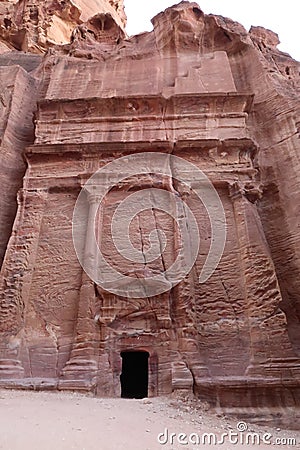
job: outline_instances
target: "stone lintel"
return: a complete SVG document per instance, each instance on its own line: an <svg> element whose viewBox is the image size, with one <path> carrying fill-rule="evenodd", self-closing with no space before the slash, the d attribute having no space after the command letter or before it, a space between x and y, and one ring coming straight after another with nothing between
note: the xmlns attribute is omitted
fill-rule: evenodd
<svg viewBox="0 0 300 450"><path fill-rule="evenodd" d="M199 150L205 152L215 148L221 151L225 150L227 152L239 150L244 150L248 151L252 154L257 151L257 144L253 139L247 138L241 139L227 139L223 140L217 139L196 139L191 140L187 139L176 141L167 140L139 141L124 142L124 141L109 142L87 143L82 144L78 143L70 144L72 143L65 144L61 143L55 144L38 144L28 147L25 152L27 160L31 164L38 163L44 156L56 158L64 155L64 157L68 154L70 159L78 159L82 157L93 156L99 156L111 153L114 157L119 151L120 155L143 152L160 152L174 154L178 152L189 150Z"/></svg>
<svg viewBox="0 0 300 450"><path fill-rule="evenodd" d="M68 114L71 119L75 119L73 107L76 107L79 118L84 109L92 106L96 108L89 112L93 114L99 111L102 117L109 117L113 111L113 116L121 116L130 114L149 115L146 109L136 109L135 106L149 105L154 106L157 111L161 113L160 106L169 107L177 107L189 105L190 108L200 106L200 109L194 111L200 113L209 112L209 108L215 106L219 112L244 112L249 113L253 104L254 94L247 92L205 92L201 93L186 93L176 94L166 98L163 94L157 95L136 95L105 97L99 97L72 99L67 98L51 99L44 99L39 102L38 120L48 113L57 111L61 116L56 119L68 118ZM151 114L156 113L152 109ZM53 114L51 119L54 119Z"/></svg>

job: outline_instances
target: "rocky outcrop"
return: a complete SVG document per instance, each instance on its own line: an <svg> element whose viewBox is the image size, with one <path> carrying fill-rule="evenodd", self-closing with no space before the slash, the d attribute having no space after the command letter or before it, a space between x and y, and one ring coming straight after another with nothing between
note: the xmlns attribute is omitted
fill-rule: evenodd
<svg viewBox="0 0 300 450"><path fill-rule="evenodd" d="M205 15L196 3L181 2L153 18L154 31L126 38L121 15L116 22L112 13L98 12L73 20L69 41L50 39L49 27L44 41L30 30L31 48L39 54L49 49L44 57L16 51L3 52L0 63L5 74L11 77L3 115L3 164L0 175L6 177L7 191L3 196L2 219L2 251L5 257L0 276L1 298L0 310L1 350L0 372L3 385L8 386L90 390L100 395L119 396L123 390L127 352L143 353L148 362L148 393L153 396L185 389L228 411L246 408L255 418L262 407L290 406L296 408L300 402L299 269L298 218L299 177L297 173L299 155L299 63L277 49L278 37L271 31L255 26L248 33L241 25L219 16ZM215 214L217 206L212 200L200 203L196 192L210 193L201 171L209 178L221 202L224 213ZM221 238L226 217L227 237L220 262L209 259L210 251ZM23 177L23 185L18 195L18 210L12 232L10 227L16 210L12 206ZM195 252L195 264L180 277L182 268ZM100 167L102 172L93 185L85 183ZM109 188L99 208L100 194L108 182ZM200 251L196 249L196 224L201 238ZM167 271L178 259L180 263L173 275ZM212 267L212 274L200 283L202 274ZM4 45L17 47L9 34ZM5 170L7 160L16 174ZM26 171L21 155L25 146ZM76 222L78 202L82 216ZM24 129L19 138L22 113ZM78 231L79 245L73 239ZM150 193L141 200L142 191ZM127 212L133 213L127 224ZM151 256L155 249L159 251L155 258ZM24 96L24 104L17 103Z"/></svg>
<svg viewBox="0 0 300 450"><path fill-rule="evenodd" d="M299 228L298 224L299 210L298 206L300 191L298 171L299 147L299 119L300 105L299 100L300 90L299 63L286 54L279 51L276 46L279 42L277 35L273 32L256 27L251 27L250 36L255 48L249 48L245 55L235 62L237 68L247 71L247 81L243 79L242 86L252 89L255 94L253 112L250 118L252 134L260 145L260 151L256 160L260 171L260 178L264 194L259 204L259 210L263 225L277 273L282 295L281 308L286 314L290 339L298 356L300 347L299 322L299 278L300 261L299 256Z"/></svg>
<svg viewBox="0 0 300 450"><path fill-rule="evenodd" d="M100 13L109 14L114 22L124 29L126 22L126 18L123 7L123 0L48 0L44 1L22 0L16 1L0 1L0 39L10 43L15 49L37 53L43 53L55 45L61 45L69 43L74 29L87 21L92 17Z"/></svg>
<svg viewBox="0 0 300 450"><path fill-rule="evenodd" d="M36 100L37 82L32 76L21 67L17 65L0 67L0 153L1 157L0 162L0 182L2 194L0 200L1 217L0 218L0 257L1 265L5 253L8 241L10 237L17 209L17 204L16 199L18 190L22 187L23 178L26 166L23 156L23 149L34 141L33 111L36 109Z"/></svg>

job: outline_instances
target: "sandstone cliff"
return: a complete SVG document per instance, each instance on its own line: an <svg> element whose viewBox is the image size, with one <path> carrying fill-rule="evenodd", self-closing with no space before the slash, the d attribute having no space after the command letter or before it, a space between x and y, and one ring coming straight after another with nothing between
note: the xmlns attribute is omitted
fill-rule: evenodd
<svg viewBox="0 0 300 450"><path fill-rule="evenodd" d="M126 23L126 19L123 7L123 1L117 0L49 0L43 1L21 0L13 0L5 1L1 0L0 5L0 35L2 52L5 50L5 45L9 44L17 50L28 51L36 53L43 53L50 47L55 44L66 44L70 42L71 36L75 27L85 22L90 18L99 13L108 13L120 27L124 29Z"/></svg>
<svg viewBox="0 0 300 450"><path fill-rule="evenodd" d="M5 386L10 385L92 390L100 395L120 395L120 375L126 351L148 352L149 360L149 395L165 394L178 389L193 389L194 393L221 407L299 406L300 336L299 173L299 63L277 49L278 37L271 31L253 26L249 33L239 24L223 17L204 14L197 4L184 1L153 17L153 31L128 38L124 31L125 20L121 2L74 2L0 2L1 25L0 60L1 105L1 144L0 181L2 189L0 222L2 266L0 280L1 377ZM176 199L183 199L193 212L200 229L202 246L194 267L186 277L158 296L127 297L96 284L81 270L72 241L72 217L78 195L85 182L98 168L125 156L124 173L130 173L130 157L139 152L172 154L191 162L210 177L222 201L227 223L227 239L222 258L211 278L201 285L197 282L213 239L207 212L188 188L175 182L176 175L188 177L189 187L200 182L181 167L168 166L170 175L159 179L160 165L147 176L129 177L110 189L98 218L99 247L112 266L120 265L124 274L140 279L163 273L176 256L185 257L175 220L165 217L155 206L131 224L135 245L146 257L147 237L153 230L164 229L169 240L164 251L157 259L134 265L116 252L110 225L115 212L130 193L159 186L176 197L169 206L180 223L185 216ZM96 265L89 218L95 209L96 196L87 190L88 203L82 234L87 246L82 250L90 265ZM114 180L124 167L105 173L104 180ZM186 242L193 248L189 222L186 228Z"/></svg>

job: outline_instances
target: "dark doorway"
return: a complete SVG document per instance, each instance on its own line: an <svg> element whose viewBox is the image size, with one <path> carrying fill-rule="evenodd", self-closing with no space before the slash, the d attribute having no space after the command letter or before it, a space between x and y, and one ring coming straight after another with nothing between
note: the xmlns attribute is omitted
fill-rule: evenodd
<svg viewBox="0 0 300 450"><path fill-rule="evenodd" d="M122 362L122 372L120 377L121 383L121 398L135 398L139 399L144 398L148 396L148 363L149 353L142 351L125 351L121 352Z"/></svg>

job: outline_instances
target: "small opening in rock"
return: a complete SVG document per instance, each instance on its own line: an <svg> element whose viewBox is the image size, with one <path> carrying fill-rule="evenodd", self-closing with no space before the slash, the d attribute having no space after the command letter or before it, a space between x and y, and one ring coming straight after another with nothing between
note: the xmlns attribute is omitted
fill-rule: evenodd
<svg viewBox="0 0 300 450"><path fill-rule="evenodd" d="M134 398L139 399L144 398L148 396L148 363L149 353L144 351L121 351L122 363L122 372L120 377L121 385L121 398Z"/></svg>
<svg viewBox="0 0 300 450"><path fill-rule="evenodd" d="M6 18L4 18L4 25L6 29L7 27L7 29L11 27L12 23L12 21L10 19Z"/></svg>
<svg viewBox="0 0 300 450"><path fill-rule="evenodd" d="M118 9L118 2L117 4L114 0L110 0L110 2L109 2L112 7L117 11Z"/></svg>
<svg viewBox="0 0 300 450"><path fill-rule="evenodd" d="M290 68L287 66L285 69L286 74L289 75L290 75Z"/></svg>
<svg viewBox="0 0 300 450"><path fill-rule="evenodd" d="M104 31L107 31L111 29L114 25L114 20L111 18L105 18L104 23Z"/></svg>
<svg viewBox="0 0 300 450"><path fill-rule="evenodd" d="M231 40L231 39L230 35L226 32L224 30L224 35L230 42Z"/></svg>
<svg viewBox="0 0 300 450"><path fill-rule="evenodd" d="M193 7L193 11L198 21L202 16L203 14L203 12L201 11L202 10L196 7Z"/></svg>
<svg viewBox="0 0 300 450"><path fill-rule="evenodd" d="M36 21L38 18L38 11L36 7L32 7L31 9L30 7L29 15L31 20Z"/></svg>

